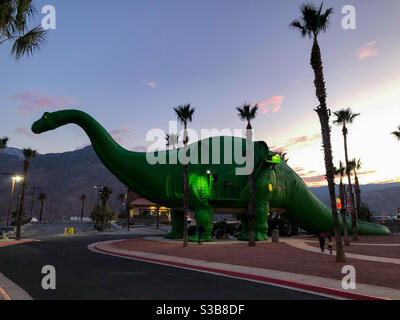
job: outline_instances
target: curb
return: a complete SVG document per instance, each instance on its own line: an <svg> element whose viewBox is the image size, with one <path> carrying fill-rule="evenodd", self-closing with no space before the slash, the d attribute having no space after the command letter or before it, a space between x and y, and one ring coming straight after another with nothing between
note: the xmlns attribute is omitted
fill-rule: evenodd
<svg viewBox="0 0 400 320"><path fill-rule="evenodd" d="M261 282L268 284L273 284L301 290L303 290L315 293L328 295L353 300L391 300L389 299L342 291L335 289L300 283L296 282L273 278L251 274L207 267L200 266L165 260L154 258L144 257L136 255L121 253L101 248L96 242L93 246L96 250L112 255L131 258L137 260L154 263L158 263L171 266L206 272L234 277L236 278Z"/></svg>
<svg viewBox="0 0 400 320"><path fill-rule="evenodd" d="M0 242L0 247L2 247L14 245L25 243L35 242L39 240L34 240L30 239L32 240L24 240L16 241L4 242Z"/></svg>
<svg viewBox="0 0 400 320"><path fill-rule="evenodd" d="M11 301L9 300L33 300L33 298L24 290L1 273L0 274L0 299Z"/></svg>

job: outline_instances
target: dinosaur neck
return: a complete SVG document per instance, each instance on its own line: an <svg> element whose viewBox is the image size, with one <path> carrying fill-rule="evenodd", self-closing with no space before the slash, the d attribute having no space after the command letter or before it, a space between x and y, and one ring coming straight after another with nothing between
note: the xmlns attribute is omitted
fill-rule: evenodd
<svg viewBox="0 0 400 320"><path fill-rule="evenodd" d="M140 180L134 178L136 178L145 172L149 172L152 168L147 162L145 153L129 151L120 146L110 135L97 121L87 114L78 110L65 110L52 113L54 114L53 120L56 128L70 123L74 123L82 128L88 136L95 152L101 161L106 167L110 171L129 188L143 196L150 194L145 185L135 183Z"/></svg>
<svg viewBox="0 0 400 320"><path fill-rule="evenodd" d="M95 151L103 162L114 162L116 161L114 153L119 153L127 151L118 144L98 122L89 115L79 110L65 110L52 113L53 119L56 128L71 123L78 125L85 131L89 138Z"/></svg>

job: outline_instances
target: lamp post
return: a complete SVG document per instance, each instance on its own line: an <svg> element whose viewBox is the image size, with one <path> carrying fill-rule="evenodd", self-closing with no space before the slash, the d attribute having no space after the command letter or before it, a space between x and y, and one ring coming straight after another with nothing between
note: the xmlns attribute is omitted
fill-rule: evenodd
<svg viewBox="0 0 400 320"><path fill-rule="evenodd" d="M33 191L32 194L32 198L30 210L30 218L32 218L32 214L34 201L35 192L38 188L39 189L41 188L38 186L34 186L32 187L31 187Z"/></svg>
<svg viewBox="0 0 400 320"><path fill-rule="evenodd" d="M96 189L97 189L98 193L97 194L97 206L99 206L99 197L101 193L103 190L104 186L102 185L96 185L92 186Z"/></svg>
<svg viewBox="0 0 400 320"><path fill-rule="evenodd" d="M11 178L12 181L11 190L9 204L7 219L6 224L6 230L8 229L10 213L11 213L12 203L14 190L15 184L15 182L19 182L18 183L23 180L23 177L21 176L16 175Z"/></svg>

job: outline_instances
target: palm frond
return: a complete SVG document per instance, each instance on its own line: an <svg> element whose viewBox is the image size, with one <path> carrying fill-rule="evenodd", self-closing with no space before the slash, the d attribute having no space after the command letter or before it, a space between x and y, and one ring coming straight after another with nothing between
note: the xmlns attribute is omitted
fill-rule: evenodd
<svg viewBox="0 0 400 320"><path fill-rule="evenodd" d="M352 112L351 108L346 108L348 109L342 109L338 111L334 112L334 114L336 117L336 118L333 122L336 124L340 125L351 124L354 120L356 117L360 115L360 113L356 113L356 114Z"/></svg>
<svg viewBox="0 0 400 320"><path fill-rule="evenodd" d="M0 150L5 149L7 147L7 143L9 139L8 137L4 137L0 139Z"/></svg>
<svg viewBox="0 0 400 320"><path fill-rule="evenodd" d="M333 12L333 8L329 8L322 13L323 5L323 1L319 7L312 3L307 4L303 4L300 8L301 14L302 14L300 20L293 20L290 26L299 30L300 30L302 36L304 37L308 35L311 38L313 35L315 37L322 31L326 32L329 24L329 18Z"/></svg>
<svg viewBox="0 0 400 320"><path fill-rule="evenodd" d="M46 31L39 26L37 26L21 36L16 39L13 45L11 53L12 53L18 61L21 57L25 55L29 56L33 54L33 52L39 50L46 42Z"/></svg>
<svg viewBox="0 0 400 320"><path fill-rule="evenodd" d="M31 160L37 156L37 151L29 148L24 148L23 150L23 154L26 160Z"/></svg>

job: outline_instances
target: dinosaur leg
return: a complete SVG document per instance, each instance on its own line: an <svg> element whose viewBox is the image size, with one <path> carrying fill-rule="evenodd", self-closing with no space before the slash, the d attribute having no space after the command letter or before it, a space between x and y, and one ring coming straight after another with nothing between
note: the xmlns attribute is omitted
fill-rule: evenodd
<svg viewBox="0 0 400 320"><path fill-rule="evenodd" d="M173 210L171 213L171 220L172 228L170 232L164 235L164 238L171 239L178 239L183 238L183 211L179 211Z"/></svg>
<svg viewBox="0 0 400 320"><path fill-rule="evenodd" d="M254 230L255 232L255 240L260 241L267 240L268 223L267 222L269 206L269 202L256 201ZM246 218L244 217L241 219L243 227L242 232L238 236L238 240L244 241L248 241L249 239L248 218L246 214Z"/></svg>
<svg viewBox="0 0 400 320"><path fill-rule="evenodd" d="M211 242L211 235L213 228L214 217L214 213L213 208L210 207L208 208L195 209L195 214L196 226L198 227L202 224L205 230L202 239L203 242ZM196 230L196 234L188 239L191 242L198 242L198 236L197 227Z"/></svg>

